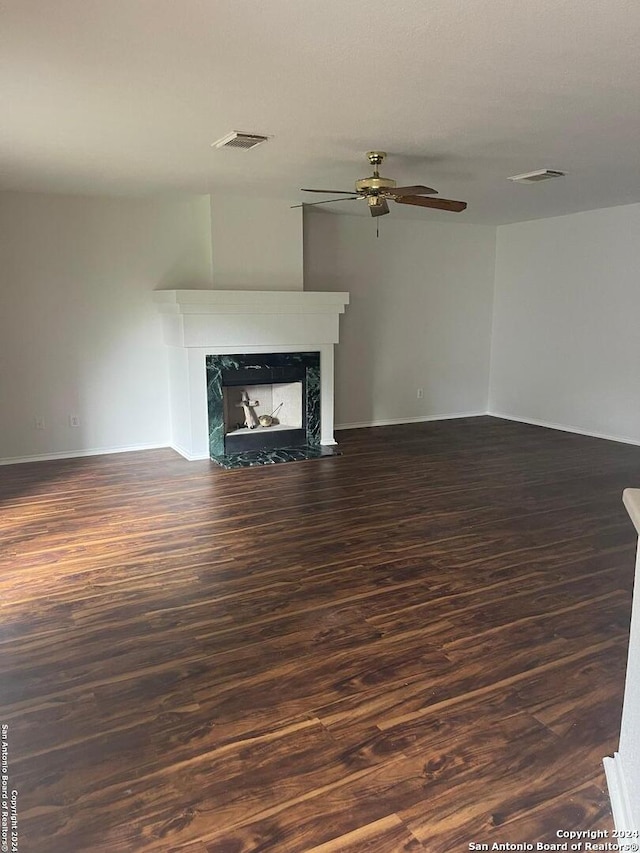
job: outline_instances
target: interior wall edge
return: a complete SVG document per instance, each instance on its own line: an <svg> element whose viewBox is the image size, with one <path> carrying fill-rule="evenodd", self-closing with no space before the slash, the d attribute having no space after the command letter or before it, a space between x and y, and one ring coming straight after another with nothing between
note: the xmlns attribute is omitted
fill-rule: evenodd
<svg viewBox="0 0 640 853"><path fill-rule="evenodd" d="M486 414L490 416L502 419L566 432L579 435L622 443L631 445L640 446L640 438L602 433L583 429L574 425L562 424L508 414L490 409Z"/></svg>
<svg viewBox="0 0 640 853"><path fill-rule="evenodd" d="M490 413L486 411L476 411L461 412L435 415L376 420L368 422L362 422L338 424L334 427L337 430L354 429L385 426L448 420L485 416Z"/></svg>
<svg viewBox="0 0 640 853"><path fill-rule="evenodd" d="M41 454L0 458L0 465L8 465L34 462L58 460L77 458L151 450L164 449L170 446L163 443L144 443L135 445L115 447L93 448L77 451L59 451Z"/></svg>
<svg viewBox="0 0 640 853"><path fill-rule="evenodd" d="M607 757L603 759L608 791L612 809L615 827L618 832L640 832L640 827L633 827L630 809L630 800L619 753L615 752L613 757Z"/></svg>

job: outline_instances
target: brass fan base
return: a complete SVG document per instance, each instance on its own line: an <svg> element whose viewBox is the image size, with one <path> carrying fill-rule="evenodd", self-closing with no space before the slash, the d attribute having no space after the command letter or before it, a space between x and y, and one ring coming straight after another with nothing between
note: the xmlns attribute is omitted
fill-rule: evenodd
<svg viewBox="0 0 640 853"><path fill-rule="evenodd" d="M387 190L392 190L396 185L396 181L376 175L377 176L361 179L356 181L355 186L357 192L365 193L382 191Z"/></svg>
<svg viewBox="0 0 640 853"><path fill-rule="evenodd" d="M369 161L372 166L379 166L387 155L386 152L371 151L366 154Z"/></svg>

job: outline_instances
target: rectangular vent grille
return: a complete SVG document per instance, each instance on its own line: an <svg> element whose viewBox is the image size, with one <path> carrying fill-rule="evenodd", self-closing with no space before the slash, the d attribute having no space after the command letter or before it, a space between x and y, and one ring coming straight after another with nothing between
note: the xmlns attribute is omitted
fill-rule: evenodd
<svg viewBox="0 0 640 853"><path fill-rule="evenodd" d="M212 147L220 148L224 148L228 147L249 150L266 141L269 137L261 135L233 131L212 144Z"/></svg>
<svg viewBox="0 0 640 853"><path fill-rule="evenodd" d="M565 173L557 170L540 170L509 177L508 179L514 182L527 183L535 183L558 177L564 176Z"/></svg>

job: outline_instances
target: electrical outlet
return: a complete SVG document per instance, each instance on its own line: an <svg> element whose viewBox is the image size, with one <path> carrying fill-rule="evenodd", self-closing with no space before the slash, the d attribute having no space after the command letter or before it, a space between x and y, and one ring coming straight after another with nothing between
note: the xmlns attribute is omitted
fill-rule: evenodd
<svg viewBox="0 0 640 853"><path fill-rule="evenodd" d="M43 417L39 416L38 416L34 418L34 428L38 430L44 430L45 428L45 421Z"/></svg>
<svg viewBox="0 0 640 853"><path fill-rule="evenodd" d="M80 420L79 416L75 415L69 415L69 426L72 427L80 427Z"/></svg>
<svg viewBox="0 0 640 853"><path fill-rule="evenodd" d="M422 388L418 388L417 391L417 399L423 399L424 395L424 391Z"/></svg>

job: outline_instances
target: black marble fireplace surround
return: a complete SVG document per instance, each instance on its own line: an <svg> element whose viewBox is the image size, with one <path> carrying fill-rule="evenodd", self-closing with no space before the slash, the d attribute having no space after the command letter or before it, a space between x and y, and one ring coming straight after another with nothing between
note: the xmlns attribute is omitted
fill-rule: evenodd
<svg viewBox="0 0 640 853"><path fill-rule="evenodd" d="M215 355L206 356L207 391L210 457L224 468L235 468L314 458L335 454L335 450L320 446L320 352L296 352L286 353ZM302 382L302 424L300 428L287 429L259 428L234 437L231 425L225 423L224 388L240 388L294 382Z"/></svg>

